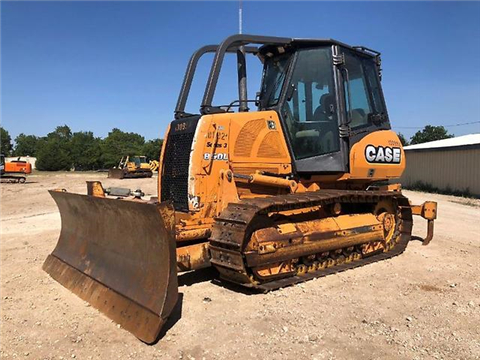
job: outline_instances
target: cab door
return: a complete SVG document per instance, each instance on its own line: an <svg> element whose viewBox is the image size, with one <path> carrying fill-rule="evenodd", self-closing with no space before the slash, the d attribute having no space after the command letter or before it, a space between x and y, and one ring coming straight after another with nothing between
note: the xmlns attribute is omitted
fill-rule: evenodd
<svg viewBox="0 0 480 360"><path fill-rule="evenodd" d="M349 143L350 148L365 136L378 130L386 130L390 129L390 125L381 86L378 66L375 57L362 54L355 50L339 47L339 51L343 62L340 68L341 80L343 91L345 126L348 131Z"/></svg>
<svg viewBox="0 0 480 360"><path fill-rule="evenodd" d="M286 84L285 97L283 104L280 109L296 170L299 173L319 174L324 173L343 173L347 169L345 153L348 149L347 139L340 138L339 131L340 121L339 98L337 94L337 70L332 61L332 53L334 46L319 47L302 49L298 50L290 72L289 80Z"/></svg>

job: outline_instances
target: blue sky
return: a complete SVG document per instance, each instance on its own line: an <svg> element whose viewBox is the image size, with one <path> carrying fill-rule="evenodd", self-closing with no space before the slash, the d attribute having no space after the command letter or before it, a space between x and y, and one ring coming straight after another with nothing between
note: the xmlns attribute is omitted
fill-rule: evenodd
<svg viewBox="0 0 480 360"><path fill-rule="evenodd" d="M103 138L113 127L140 133L147 139L162 137L167 125L173 118L173 112L186 65L192 52L203 45L219 42L227 36L238 32L238 2L9 2L1 1L1 123L14 137L20 133L45 135L59 125L68 124L73 131L88 130ZM421 127L428 124L445 125L480 121L480 2L253 2L245 1L244 6L244 33L296 37L333 38L354 45L364 45L382 52L383 68L383 86L393 128L410 137L416 130L403 127ZM215 103L225 103L236 96L235 71L230 60L224 67ZM196 112L202 95L210 59L203 59L187 109ZM248 62L250 98L258 91L260 65L254 57ZM447 129L458 135L480 131L480 123Z"/></svg>

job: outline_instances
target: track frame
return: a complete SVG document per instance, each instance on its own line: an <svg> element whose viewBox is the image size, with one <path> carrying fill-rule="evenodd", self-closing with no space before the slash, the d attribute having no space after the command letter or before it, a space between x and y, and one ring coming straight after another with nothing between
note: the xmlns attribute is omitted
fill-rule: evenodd
<svg viewBox="0 0 480 360"><path fill-rule="evenodd" d="M216 220L209 243L211 262L218 270L222 279L240 285L265 291L269 291L316 278L332 274L397 256L403 252L411 238L412 226L412 211L408 199L399 192L393 191L364 191L342 190L321 190L314 192L275 196L266 198L250 199L233 204L229 204ZM300 274L293 274L270 281L262 282L252 276L252 269L248 266L245 251L247 245L253 232L258 228L257 218L268 213L276 212L289 211L318 206L325 207L331 206L337 203L355 203L376 204L384 200L393 201L396 205L397 227L395 237L396 241L394 246L388 249L381 249L365 255L353 261Z"/></svg>

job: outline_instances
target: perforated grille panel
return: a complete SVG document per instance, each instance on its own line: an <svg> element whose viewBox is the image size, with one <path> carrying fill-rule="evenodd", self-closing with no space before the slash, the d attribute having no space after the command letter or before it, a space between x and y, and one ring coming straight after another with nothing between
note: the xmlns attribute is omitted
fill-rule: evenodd
<svg viewBox="0 0 480 360"><path fill-rule="evenodd" d="M197 123L200 117L196 116L184 119L176 120L171 123L171 129L167 141L164 155L161 185L161 201L172 201L176 211L188 211L188 177L190 153Z"/></svg>
<svg viewBox="0 0 480 360"><path fill-rule="evenodd" d="M246 123L241 130L235 143L235 148L234 152L235 156L250 157L252 148L255 141L261 130L264 130L266 127L266 119L258 119L256 120L251 120Z"/></svg>
<svg viewBox="0 0 480 360"><path fill-rule="evenodd" d="M257 156L259 157L276 158L282 158L286 156L285 150L282 143L282 140L278 132L274 131L276 132L271 132L267 133L260 145Z"/></svg>

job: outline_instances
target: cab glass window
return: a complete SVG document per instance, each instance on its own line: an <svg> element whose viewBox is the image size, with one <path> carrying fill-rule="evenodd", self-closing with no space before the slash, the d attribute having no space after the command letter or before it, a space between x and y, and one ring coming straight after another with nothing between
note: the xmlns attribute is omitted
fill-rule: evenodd
<svg viewBox="0 0 480 360"><path fill-rule="evenodd" d="M263 99L264 104L264 108L268 108L277 105L285 78L291 56L291 54L286 54L265 60L264 72L260 98Z"/></svg>
<svg viewBox="0 0 480 360"><path fill-rule="evenodd" d="M345 57L344 88L346 109L351 119L350 127L353 129L371 125L371 121L372 115L376 115L385 114L385 108L381 94L379 80L377 73L376 65L373 59L360 56L346 50L344 53Z"/></svg>
<svg viewBox="0 0 480 360"><path fill-rule="evenodd" d="M297 55L291 80L287 85L286 93L287 98L282 110L293 151L296 159L301 159L339 151L338 122L336 112L336 100L334 86L333 68L331 54L331 47L300 50Z"/></svg>

